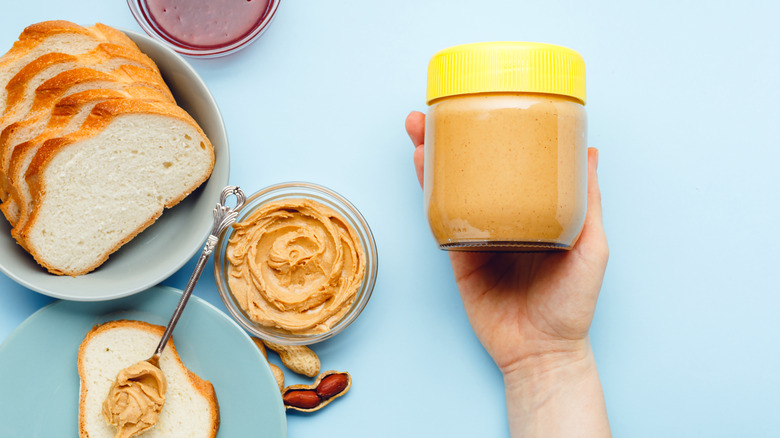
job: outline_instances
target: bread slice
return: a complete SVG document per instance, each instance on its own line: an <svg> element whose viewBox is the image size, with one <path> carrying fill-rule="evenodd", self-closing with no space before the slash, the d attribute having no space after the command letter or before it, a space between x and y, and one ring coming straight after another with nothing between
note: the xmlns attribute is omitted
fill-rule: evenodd
<svg viewBox="0 0 780 438"><path fill-rule="evenodd" d="M10 183L8 173L10 162L15 146L31 139L42 132L46 122L51 116L52 110L59 100L72 94L95 89L106 89L119 90L133 86L152 87L164 95L171 103L175 103L174 99L159 73L150 69L129 65L122 65L108 74L91 68L76 68L62 72L42 83L29 98L32 102L31 108L23 118L19 116L13 117L7 114L0 119L0 199L6 201Z"/></svg>
<svg viewBox="0 0 780 438"><path fill-rule="evenodd" d="M126 320L115 320L96 326L87 333L79 348L77 366L80 379L79 410L79 436L83 438L113 438L117 430L108 424L102 413L102 405L118 372L128 366L151 357L164 331L164 327L140 321ZM195 438L216 436L220 422L219 407L213 385L188 370L177 353L172 339L167 345L160 359L160 366L166 378L167 385L166 400L156 425L138 436L144 438L167 437L171 438L178 437Z"/></svg>
<svg viewBox="0 0 780 438"><path fill-rule="evenodd" d="M33 201L31 212L25 223L18 223L18 240L40 264L55 274L76 276L89 272L104 262L109 255L155 221L166 207L173 206L209 178L215 160L213 147L203 132L184 110L170 104L128 99L114 99L96 105L80 129L68 136L47 140L36 153L25 175Z"/></svg>
<svg viewBox="0 0 780 438"><path fill-rule="evenodd" d="M25 28L9 51L0 58L0 113L4 112L6 105L7 92L4 86L26 65L33 60L48 53L78 54L89 52L102 43L111 43L131 48L138 49L136 45L123 33L107 26L100 24L86 28L64 20L53 20L34 24Z"/></svg>
<svg viewBox="0 0 780 438"><path fill-rule="evenodd" d="M50 53L37 58L22 68L6 85L7 99L5 111L0 118L0 131L28 116L36 104L40 108L50 107L52 103L62 91L62 86L43 86L48 82L73 69L87 67L102 72L121 71L122 67L132 65L148 70L149 76L158 78L157 82L165 89L164 83L153 61L139 51L111 44L100 44L93 50L85 54L73 55L58 53ZM7 148L0 148L0 181L4 181L4 174L10 154ZM0 199L5 200L7 196L7 184L0 184Z"/></svg>
<svg viewBox="0 0 780 438"><path fill-rule="evenodd" d="M124 89L101 88L88 90L72 94L60 100L49 113L46 122L39 120L36 124L18 127L22 133L11 133L6 140L12 151L2 183L7 191L7 197L0 208L10 223L15 227L20 221L25 222L30 211L33 200L24 176L30 163L41 146L46 140L70 134L80 127L96 104L110 99L135 99L162 102L169 100L169 94L154 88L134 84ZM16 144L20 137L24 138L37 132L41 132L32 139ZM11 235L17 236L18 230L14 228ZM0 136L1 143L4 136Z"/></svg>
<svg viewBox="0 0 780 438"><path fill-rule="evenodd" d="M53 108L59 101L68 96L82 91L96 89L123 89L130 85L138 85L154 88L165 94L170 103L175 103L173 96L159 73L146 68L124 64L109 72L105 72L87 67L79 67L64 71L49 79L36 88L32 96L32 104L28 113L24 115L19 114L19 120L11 123L1 130L0 141L0 148L26 141L40 133L43 127L38 123L47 119Z"/></svg>

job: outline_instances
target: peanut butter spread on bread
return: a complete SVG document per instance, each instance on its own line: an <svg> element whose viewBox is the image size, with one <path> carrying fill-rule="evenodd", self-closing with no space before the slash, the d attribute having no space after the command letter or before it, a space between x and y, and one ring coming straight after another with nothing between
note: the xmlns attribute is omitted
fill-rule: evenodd
<svg viewBox="0 0 780 438"><path fill-rule="evenodd" d="M358 234L337 212L318 202L307 199L285 199L269 203L257 209L243 221L234 225L235 231L228 244L226 252L228 263L228 282L231 292L248 316L257 323L298 334L322 333L338 322L351 306L363 281L366 261L364 251Z"/></svg>
<svg viewBox="0 0 780 438"><path fill-rule="evenodd" d="M141 433L155 425L164 404L167 385L165 377L159 368L146 361L141 361L119 372L104 403L102 412L109 424L117 427L116 438L129 438Z"/></svg>

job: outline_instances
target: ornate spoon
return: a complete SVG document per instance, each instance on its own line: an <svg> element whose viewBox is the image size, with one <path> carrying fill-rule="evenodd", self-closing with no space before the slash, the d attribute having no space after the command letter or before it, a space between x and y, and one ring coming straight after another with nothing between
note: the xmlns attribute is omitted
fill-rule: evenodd
<svg viewBox="0 0 780 438"><path fill-rule="evenodd" d="M108 394L103 406L103 413L109 423L115 425L126 436L133 436L153 426L156 422L160 411L165 402L165 395L167 384L159 365L159 359L188 301L209 257L215 248L221 233L236 220L239 210L246 201L245 195L239 187L229 186L223 189L219 202L214 210L214 222L213 227L194 270L156 349L150 358L132 365L120 371ZM127 399L143 400L148 411L138 412L127 409ZM237 200L236 205L232 208L226 206L227 198L233 194ZM145 390L143 386L148 386Z"/></svg>
<svg viewBox="0 0 780 438"><path fill-rule="evenodd" d="M158 366L160 356L172 334L174 328L183 312L184 308L187 303L196 283L199 279L207 261L217 244L219 237L226 228L234 223L238 215L238 211L244 203L246 199L245 195L239 187L233 186L226 186L221 193L220 200L214 210L214 222L211 234L209 235L200 257L185 289L154 353L148 361L154 365ZM226 206L227 198L231 195L237 196L237 204L232 208Z"/></svg>

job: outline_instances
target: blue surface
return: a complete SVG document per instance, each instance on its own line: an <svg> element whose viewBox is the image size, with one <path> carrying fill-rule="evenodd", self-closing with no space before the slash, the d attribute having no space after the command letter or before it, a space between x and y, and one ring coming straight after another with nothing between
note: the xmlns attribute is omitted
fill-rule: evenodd
<svg viewBox="0 0 780 438"><path fill-rule="evenodd" d="M309 180L332 188L352 201L371 224L379 250L379 277L371 302L356 323L336 338L315 346L325 369L349 370L354 380L350 393L314 415L288 414L289 436L430 436L507 436L502 378L470 330L445 255L435 248L422 212L422 198L411 163L412 150L402 125L409 110L423 110L427 63L432 53L454 44L495 40L529 40L567 45L581 52L587 64L590 145L601 149L600 176L611 257L591 334L615 436L780 437L780 323L779 235L773 231L780 222L780 109L780 33L777 26L778 2L649 2L532 0L385 2L356 1L326 2L283 0L274 23L254 45L224 59L190 61L214 94L225 119L231 151L231 182L250 191L287 180ZM130 29L140 29L122 0L67 2L19 2L0 17L0 40L9 46L26 24L60 17L87 24L99 21ZM0 278L0 340L48 300L4 278ZM222 308L209 269L196 288L196 294ZM182 288L194 264L193 260L164 283ZM288 374L289 384L307 381Z"/></svg>

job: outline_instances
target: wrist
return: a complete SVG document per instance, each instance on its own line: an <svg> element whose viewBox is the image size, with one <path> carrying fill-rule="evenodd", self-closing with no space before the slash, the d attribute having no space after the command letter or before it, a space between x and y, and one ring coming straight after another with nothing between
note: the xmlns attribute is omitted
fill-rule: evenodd
<svg viewBox="0 0 780 438"><path fill-rule="evenodd" d="M592 350L588 338L577 340L557 341L556 345L539 348L537 352L524 355L513 362L499 365L505 382L509 385L520 385L527 381L539 381L555 375L575 375L582 371L586 371L594 361Z"/></svg>
<svg viewBox="0 0 780 438"><path fill-rule="evenodd" d="M610 435L603 395L593 354L588 341L584 340L578 348L554 351L527 357L510 367L502 368L504 379L511 436L534 437L565 437L577 435L585 437L609 437Z"/></svg>

